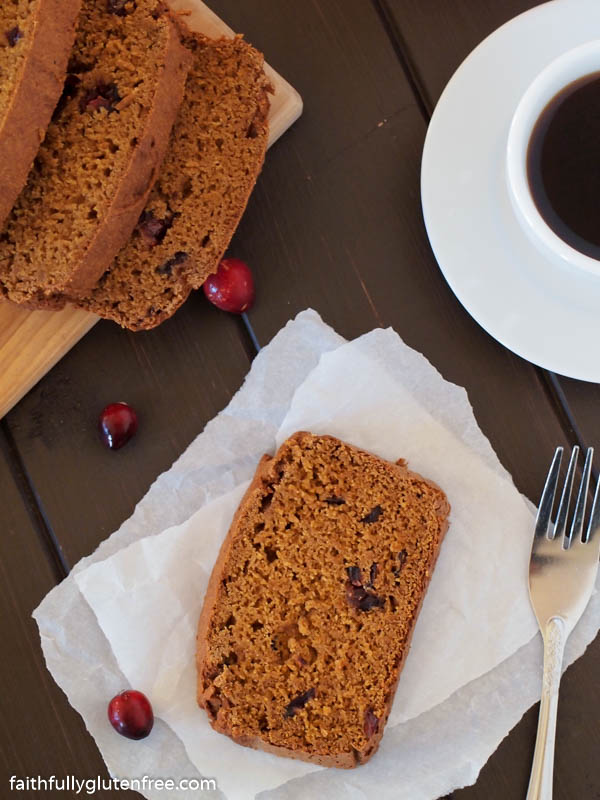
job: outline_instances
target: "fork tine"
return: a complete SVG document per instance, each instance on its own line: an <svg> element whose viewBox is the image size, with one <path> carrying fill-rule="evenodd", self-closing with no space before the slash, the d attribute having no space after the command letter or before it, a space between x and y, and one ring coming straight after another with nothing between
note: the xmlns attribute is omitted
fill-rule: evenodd
<svg viewBox="0 0 600 800"><path fill-rule="evenodd" d="M579 451L579 447L574 445L568 467L566 478L560 501L553 533L549 537L551 539L562 536L565 530L572 490L575 467L578 459Z"/></svg>
<svg viewBox="0 0 600 800"><path fill-rule="evenodd" d="M557 447L554 456L545 484L540 502L536 519L535 532L535 537L539 537L546 536L553 506L563 451L563 447Z"/></svg>
<svg viewBox="0 0 600 800"><path fill-rule="evenodd" d="M593 448L588 448L583 471L572 523L568 538L568 542L566 536L563 546L566 548L572 543L580 539L582 535L584 518L587 499L593 454Z"/></svg>
<svg viewBox="0 0 600 800"><path fill-rule="evenodd" d="M600 528L600 479L599 477L596 487L589 523L583 541L587 543L593 540L597 535Z"/></svg>

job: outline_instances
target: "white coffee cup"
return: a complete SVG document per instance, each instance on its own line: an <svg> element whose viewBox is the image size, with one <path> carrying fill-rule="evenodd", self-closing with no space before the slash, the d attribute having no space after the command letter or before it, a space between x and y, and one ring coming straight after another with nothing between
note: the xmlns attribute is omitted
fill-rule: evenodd
<svg viewBox="0 0 600 800"><path fill-rule="evenodd" d="M600 71L600 38L579 46L563 54L543 69L529 86L516 108L509 130L506 155L506 163L509 192L515 212L526 233L535 245L543 250L546 255L569 269L576 268L600 276L600 261L577 251L557 235L544 220L537 208L530 189L527 172L527 155L529 143L534 126L547 104L565 87L584 76Z"/></svg>

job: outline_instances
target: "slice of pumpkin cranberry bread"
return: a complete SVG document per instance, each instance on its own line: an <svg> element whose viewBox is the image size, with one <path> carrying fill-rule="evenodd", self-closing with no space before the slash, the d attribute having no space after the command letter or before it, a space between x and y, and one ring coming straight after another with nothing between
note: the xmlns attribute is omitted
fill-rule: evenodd
<svg viewBox="0 0 600 800"><path fill-rule="evenodd" d="M0 226L4 222L25 182L63 88L69 54L74 40L76 19L81 6L81 0L4 0L0 6Z"/></svg>
<svg viewBox="0 0 600 800"><path fill-rule="evenodd" d="M157 176L183 93L190 57L165 6L152 0L84 0L79 19L76 40L63 94L27 182L0 235L0 287L7 298L15 302L43 306L59 291L76 297L93 286L131 234Z"/></svg>
<svg viewBox="0 0 600 800"><path fill-rule="evenodd" d="M197 642L198 702L206 711L213 727L243 745L328 766L353 767L368 760L379 745L418 615L448 524L449 505L442 489L399 463L392 464L329 436L316 436L300 431L283 443L274 458L264 456L235 516L212 573L199 622Z"/></svg>
<svg viewBox="0 0 600 800"><path fill-rule="evenodd" d="M186 43L195 56L187 80L185 94L172 134L168 152L153 190L132 237L89 295L79 302L79 306L133 330L150 329L173 314L194 288L198 288L217 267L242 215L263 163L268 137L269 84L263 70L263 56L241 38L212 40L198 34L187 34Z"/></svg>

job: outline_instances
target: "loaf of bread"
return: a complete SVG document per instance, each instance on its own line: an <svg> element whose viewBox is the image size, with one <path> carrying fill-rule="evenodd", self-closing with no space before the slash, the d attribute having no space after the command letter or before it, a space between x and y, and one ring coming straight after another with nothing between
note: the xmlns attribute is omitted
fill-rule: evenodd
<svg viewBox="0 0 600 800"><path fill-rule="evenodd" d="M215 272L242 215L263 163L268 137L269 85L263 70L263 56L241 38L211 40L199 34L187 34L186 43L193 53L193 62L187 80L184 98L171 137L169 148L157 181L132 237L89 295L76 305L133 330L152 328L174 313L188 296L192 288L198 288L211 273Z"/></svg>
<svg viewBox="0 0 600 800"><path fill-rule="evenodd" d="M197 642L198 702L206 711L213 727L243 745L328 766L351 768L368 760L379 745L418 614L448 525L449 504L440 487L407 469L404 462L390 463L331 437L299 432L283 443L275 457L264 456L235 516L212 573L199 622Z"/></svg>
<svg viewBox="0 0 600 800"><path fill-rule="evenodd" d="M131 234L156 179L182 97L190 56L166 8L154 0L84 0L79 17L74 48L62 96L29 176L0 236L0 290L11 301L37 306L53 305L56 292L78 297L94 285Z"/></svg>
<svg viewBox="0 0 600 800"><path fill-rule="evenodd" d="M76 22L82 0L5 0L0 7L0 228L4 222L25 182L63 88L69 54L74 40Z"/></svg>

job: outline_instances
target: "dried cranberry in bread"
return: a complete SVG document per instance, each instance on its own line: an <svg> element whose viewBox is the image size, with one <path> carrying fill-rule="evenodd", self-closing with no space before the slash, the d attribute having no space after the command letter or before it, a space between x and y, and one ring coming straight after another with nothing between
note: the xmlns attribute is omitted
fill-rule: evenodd
<svg viewBox="0 0 600 800"><path fill-rule="evenodd" d="M331 437L299 432L284 442L273 459L265 455L235 516L212 573L199 622L197 642L198 702L205 709L213 727L243 745L328 766L353 767L370 759L380 742L416 621L448 523L449 505L441 488L407 469L403 462L392 464Z"/></svg>
<svg viewBox="0 0 600 800"><path fill-rule="evenodd" d="M64 91L25 186L0 235L0 286L11 301L42 305L58 291L76 296L92 287L132 232L158 173L183 92L190 56L165 8L153 0L125 2L118 0L84 0L79 19L76 40Z"/></svg>
<svg viewBox="0 0 600 800"><path fill-rule="evenodd" d="M25 182L29 171L62 91L68 59L75 33L75 25L82 0L6 0L0 6L0 226L4 222Z"/></svg>
<svg viewBox="0 0 600 800"><path fill-rule="evenodd" d="M263 71L263 56L239 37L214 41L197 34L191 34L185 39L195 56L187 81L185 94L171 137L170 145L156 184L132 237L89 295L78 305L133 330L152 328L173 314L193 289L199 287L216 268L238 224L263 163L268 137L267 115L269 106L267 93L270 87Z"/></svg>

